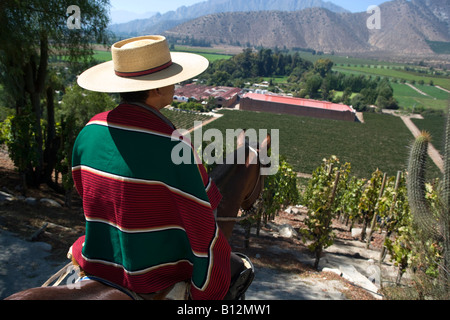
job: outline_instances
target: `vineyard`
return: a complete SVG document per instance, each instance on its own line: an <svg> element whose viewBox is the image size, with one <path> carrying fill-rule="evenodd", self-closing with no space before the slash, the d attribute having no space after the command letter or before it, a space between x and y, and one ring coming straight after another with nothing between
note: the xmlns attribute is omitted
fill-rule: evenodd
<svg viewBox="0 0 450 320"><path fill-rule="evenodd" d="M343 160L340 156L332 155L325 156L312 172L312 177L300 186L295 176L297 171L294 165L290 166L290 160L297 156L294 152L299 148L293 140L280 133L281 145L289 140L290 149L280 148L282 153L279 170L276 175L267 177L260 210L256 216L242 225L247 231L247 244L251 226L259 229L274 218L278 212L288 205L299 204L307 208L307 212L303 227L298 230L299 236L315 257L314 267L318 267L323 251L334 243L335 235L331 223L337 219L350 231L355 226L363 226L359 238L369 249L374 232L384 234L383 248L379 258L380 264L388 255L398 268L396 283L400 284L403 274L408 270L413 270L414 276L420 279L414 290L419 290L413 294L436 298L448 295L447 291L440 286L429 286L446 273L445 258L445 237L431 237L423 233L415 217L409 201L408 172L413 171L410 163L408 168L408 156L413 160L410 134L402 140L406 154L402 153L403 159L396 163L398 170L386 170L389 166L373 166L373 170L369 173L354 169L351 161ZM279 115L270 115L233 111L226 111L224 117L208 125L204 129L210 128L235 127L258 128L266 126L265 117L270 117L271 127L277 127ZM439 172L435 172L431 175L424 172L433 167L426 163L426 153L423 154L420 166L422 167L423 201L426 207L438 211L442 205ZM326 139L321 140L319 131L323 131L328 121L316 121L310 118L308 121L318 126L314 132L309 125L306 130L311 130L317 142L309 152L316 155L317 149ZM366 150L346 149L346 159L356 159L374 147L370 139L365 139ZM435 128L436 135L443 138L442 126L442 117L422 123L424 127ZM381 123L375 120L380 116L384 122L395 121L395 117L373 114L374 118L368 117L370 122L374 120L379 133ZM297 121L306 127L306 120L299 117L291 117L290 121ZM394 126L397 131L394 141L400 137L400 127ZM353 130L362 124L347 124ZM176 123L176 114L172 112L168 116L173 118ZM338 126L341 122L333 121L329 125ZM389 162L393 157L386 156L383 161ZM193 112L190 121L198 120ZM439 149L444 149L444 144L439 144ZM440 215L436 213L432 215L437 219ZM285 128L288 123L287 119L281 118L285 121ZM366 168L371 168L370 163L366 163ZM371 130L366 126L363 130ZM428 183L423 179L426 175Z"/></svg>
<svg viewBox="0 0 450 320"><path fill-rule="evenodd" d="M212 117L201 113L176 109L164 109L160 112L172 121L176 128L188 130L194 128L194 121L200 121L204 122L212 118Z"/></svg>
<svg viewBox="0 0 450 320"><path fill-rule="evenodd" d="M402 231L409 226L409 210L406 193L405 172L399 171L396 177L385 174L378 170L374 171L370 179L361 179L352 175L350 163L341 164L337 157L333 156L328 159L324 159L322 165L315 170L302 196L302 204L308 208L308 214L305 223L307 228L300 231L309 244L309 249L315 254L317 267L323 250L333 244L334 235L331 227L332 219L338 218L351 230L356 223L362 224L361 241L365 241L368 249L372 234L376 230L384 230L386 235L385 244L389 253L399 268L399 275L403 274L409 264L405 262L410 260L409 252L404 252L400 249L405 247ZM430 187L430 195L436 191ZM385 259L381 253L380 260Z"/></svg>
<svg viewBox="0 0 450 320"><path fill-rule="evenodd" d="M223 117L207 125L204 129L215 128L220 130L225 134L226 129L248 128L273 130L279 129L280 154L286 157L287 162L298 172L310 174L321 164L322 159L335 155L342 161L351 163L353 174L360 178L367 178L371 176L372 172L378 169L391 175L396 175L396 171L406 169L408 154L408 149L412 141L412 136L399 117L389 115L372 113L364 113L365 123L349 122L325 119L319 119L297 116L241 111L222 110ZM440 170L430 161L429 176L434 177L438 176ZM442 125L435 128L442 131Z"/></svg>
<svg viewBox="0 0 450 320"><path fill-rule="evenodd" d="M371 248L374 232L384 235L383 246L377 262L382 264L388 253L391 260L398 269L397 277L395 281L396 287L385 288L385 290L398 290L403 276L407 270L412 271L415 288L403 287L404 292L395 294L397 298L417 298L448 299L448 266L446 261L448 238L442 235L434 237L423 231L424 225L417 221L417 213L414 213L414 204L409 203L408 199L411 195L411 186L413 177L408 177L407 171L398 171L394 177L378 170L374 171L369 179L358 178L351 173L351 163L342 163L335 155L323 160L322 165L315 170L305 189L299 195L301 204L307 208L306 218L302 221L305 225L298 230L299 235L307 247L315 257L314 267L318 268L324 249L332 245L336 236L333 227L333 221L338 220L350 231L356 226L362 226L362 231L358 237L361 242L365 243L366 249ZM435 222L434 231L444 229L448 222L448 210L438 214L442 204L439 191L439 180L434 180L429 183L423 183L423 201L426 206L437 212L433 216L444 221ZM412 159L408 171L414 171L410 166L416 160ZM283 170L285 175L290 172ZM271 191L266 189L265 193Z"/></svg>

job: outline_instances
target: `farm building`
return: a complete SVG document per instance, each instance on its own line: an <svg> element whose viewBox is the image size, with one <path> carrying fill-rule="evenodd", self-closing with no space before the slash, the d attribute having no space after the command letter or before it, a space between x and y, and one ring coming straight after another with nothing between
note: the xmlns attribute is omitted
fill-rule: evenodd
<svg viewBox="0 0 450 320"><path fill-rule="evenodd" d="M350 106L323 101L274 95L251 93L247 93L240 100L240 110L267 112L282 114L288 114L311 117L350 121L356 121L356 111Z"/></svg>
<svg viewBox="0 0 450 320"><path fill-rule="evenodd" d="M186 102L190 99L198 101L205 101L212 97L214 98L218 107L230 107L234 105L238 100L240 94L242 90L238 88L219 86L205 86L194 84L189 84L184 86L176 88L174 96L174 101Z"/></svg>

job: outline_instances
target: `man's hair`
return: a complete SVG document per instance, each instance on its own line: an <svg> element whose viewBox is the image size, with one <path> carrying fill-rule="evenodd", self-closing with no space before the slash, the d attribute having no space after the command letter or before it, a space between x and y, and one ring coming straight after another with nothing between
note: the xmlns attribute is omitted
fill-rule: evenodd
<svg viewBox="0 0 450 320"><path fill-rule="evenodd" d="M147 91L142 91L130 92L120 93L120 97L123 102L127 102L131 103L132 102L145 103L149 95L150 91L151 90L145 90Z"/></svg>

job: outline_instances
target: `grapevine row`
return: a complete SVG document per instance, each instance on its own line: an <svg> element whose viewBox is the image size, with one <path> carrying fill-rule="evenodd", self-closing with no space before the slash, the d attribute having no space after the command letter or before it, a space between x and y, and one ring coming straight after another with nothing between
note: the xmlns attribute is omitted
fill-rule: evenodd
<svg viewBox="0 0 450 320"><path fill-rule="evenodd" d="M384 245L380 254L380 263L384 258L387 250L395 264L399 267L399 275L397 281L399 282L407 267L415 268L419 267L429 274L436 274L439 257L439 245L434 241L428 241L426 257L432 257L429 263L424 263L423 253L414 250L417 239L412 226L412 219L407 195L406 172L398 172L396 176L389 176L376 169L369 179L362 179L351 175L351 165L347 163L341 164L337 156L333 156L328 159L324 159L321 166L315 170L302 196L302 204L308 208L307 216L304 222L306 227L301 229L300 233L308 247L316 255L315 266L317 268L323 250L333 244L335 236L332 227L332 219L340 219L351 230L356 222L362 223L361 241L366 241L369 248L372 232L384 230L385 234ZM427 183L426 188L426 198L430 206L437 206L437 193L435 185Z"/></svg>

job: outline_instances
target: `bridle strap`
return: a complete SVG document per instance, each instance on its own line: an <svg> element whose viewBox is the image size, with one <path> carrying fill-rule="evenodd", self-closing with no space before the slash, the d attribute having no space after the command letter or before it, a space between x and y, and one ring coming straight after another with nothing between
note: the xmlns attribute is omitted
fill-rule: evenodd
<svg viewBox="0 0 450 320"><path fill-rule="evenodd" d="M254 195L257 190L259 184L261 180L260 167L259 169L258 178L256 182L252 192L243 200L243 204L244 203L250 200Z"/></svg>
<svg viewBox="0 0 450 320"><path fill-rule="evenodd" d="M240 210L245 213L242 216L238 217L216 217L216 222L239 222L247 219L254 215L256 212L257 211L255 206L250 207L252 208L246 210L242 209Z"/></svg>
<svg viewBox="0 0 450 320"><path fill-rule="evenodd" d="M219 222L239 222L247 219L256 213L256 209L254 205L254 203L250 209L242 209L242 207L241 206L240 210L245 213L242 216L238 217L216 217L216 221ZM254 195L257 190L261 180L261 164L262 163L258 162L259 167L257 168L259 169L257 181L256 181L252 191L243 201L243 203L244 203L250 200ZM259 155L257 150L256 150L250 146L249 147L250 150L255 153L257 159ZM258 198L254 201L257 202Z"/></svg>

